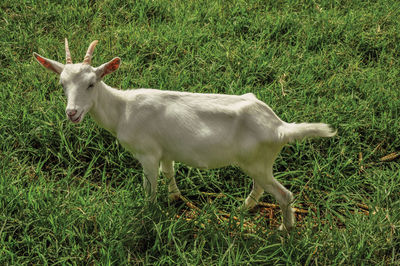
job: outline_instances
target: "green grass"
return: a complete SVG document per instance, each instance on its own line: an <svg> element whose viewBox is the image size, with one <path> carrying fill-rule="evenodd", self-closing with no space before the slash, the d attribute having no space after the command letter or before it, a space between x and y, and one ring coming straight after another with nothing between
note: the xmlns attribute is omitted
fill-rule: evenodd
<svg viewBox="0 0 400 266"><path fill-rule="evenodd" d="M207 264L212 265L272 263L287 264L400 264L400 165L398 159L382 163L380 157L400 151L399 124L400 104L400 1L389 1L138 1L129 5L124 1L105 0L101 1L21 1L2 0L0 6L0 265L44 264ZM201 171L177 164L177 182L182 192L200 210L194 211L183 203L168 202L166 185L161 178L157 204L146 204L142 187L142 172L139 163L105 131L98 128L90 118L77 126L67 122L64 114L65 102L57 76L43 69L32 57L32 52L63 62L65 55L63 41L68 36L73 61L81 61L90 42L96 38L100 41L93 58L93 65L99 65L117 56L122 57L122 66L117 72L104 78L107 84L124 89L141 87L198 92L237 94L252 92L269 105L284 120L290 122L326 122L338 129L338 136L331 139L313 139L286 145L275 165L275 175L296 197L294 206L304 211L297 214L297 228L288 235L276 230L282 216L277 208L265 206L250 214L238 213L237 208L250 190L251 180L235 168ZM275 203L271 196L265 195L263 202Z"/></svg>

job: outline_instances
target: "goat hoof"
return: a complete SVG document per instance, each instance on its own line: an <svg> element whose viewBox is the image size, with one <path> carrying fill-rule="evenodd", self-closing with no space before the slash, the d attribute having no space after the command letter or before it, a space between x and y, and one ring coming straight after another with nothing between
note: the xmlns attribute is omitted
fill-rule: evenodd
<svg viewBox="0 0 400 266"><path fill-rule="evenodd" d="M250 208L243 205L239 207L238 206L237 211L245 214L255 213L257 210L256 206L253 206Z"/></svg>
<svg viewBox="0 0 400 266"><path fill-rule="evenodd" d="M283 224L281 224L278 228L279 231L284 231L288 232L292 230L291 229L294 227L292 226L286 226Z"/></svg>
<svg viewBox="0 0 400 266"><path fill-rule="evenodd" d="M178 201L181 197L181 193L172 193L170 194L169 195L169 199L172 201Z"/></svg>

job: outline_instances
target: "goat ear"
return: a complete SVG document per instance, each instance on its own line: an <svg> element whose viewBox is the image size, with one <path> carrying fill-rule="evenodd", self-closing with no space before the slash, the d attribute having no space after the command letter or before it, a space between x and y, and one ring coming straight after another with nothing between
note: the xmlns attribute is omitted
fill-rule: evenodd
<svg viewBox="0 0 400 266"><path fill-rule="evenodd" d="M45 58L36 53L33 53L34 56L39 63L46 68L58 74L60 74L63 70L65 65L56 61Z"/></svg>
<svg viewBox="0 0 400 266"><path fill-rule="evenodd" d="M103 78L104 76L113 72L119 68L121 61L121 59L117 57L110 61L100 66L96 69L96 73L99 79Z"/></svg>

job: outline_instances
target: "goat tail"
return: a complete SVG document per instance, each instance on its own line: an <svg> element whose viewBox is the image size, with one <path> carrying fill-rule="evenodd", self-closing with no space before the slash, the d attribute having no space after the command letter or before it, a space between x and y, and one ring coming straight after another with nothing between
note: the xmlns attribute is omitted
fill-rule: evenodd
<svg viewBox="0 0 400 266"><path fill-rule="evenodd" d="M337 131L332 129L329 125L322 123L298 123L300 124L292 123L285 123L279 127L278 130L282 140L285 142L291 142L295 140L300 140L306 137L331 137L336 135Z"/></svg>

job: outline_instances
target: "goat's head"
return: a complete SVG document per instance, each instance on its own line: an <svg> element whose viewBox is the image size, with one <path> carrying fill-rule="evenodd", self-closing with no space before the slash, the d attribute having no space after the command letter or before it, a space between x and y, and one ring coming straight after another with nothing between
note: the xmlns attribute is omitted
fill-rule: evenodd
<svg viewBox="0 0 400 266"><path fill-rule="evenodd" d="M117 57L106 63L96 68L90 65L93 52L98 40L92 42L89 47L82 63L73 64L70 53L67 39L65 39L66 60L66 64L45 58L36 53L33 54L37 61L46 68L60 75L60 83L63 87L67 99L66 114L69 120L74 123L78 123L82 121L85 114L93 107L97 93L96 87L97 87L104 76L113 72L119 68L121 60Z"/></svg>

